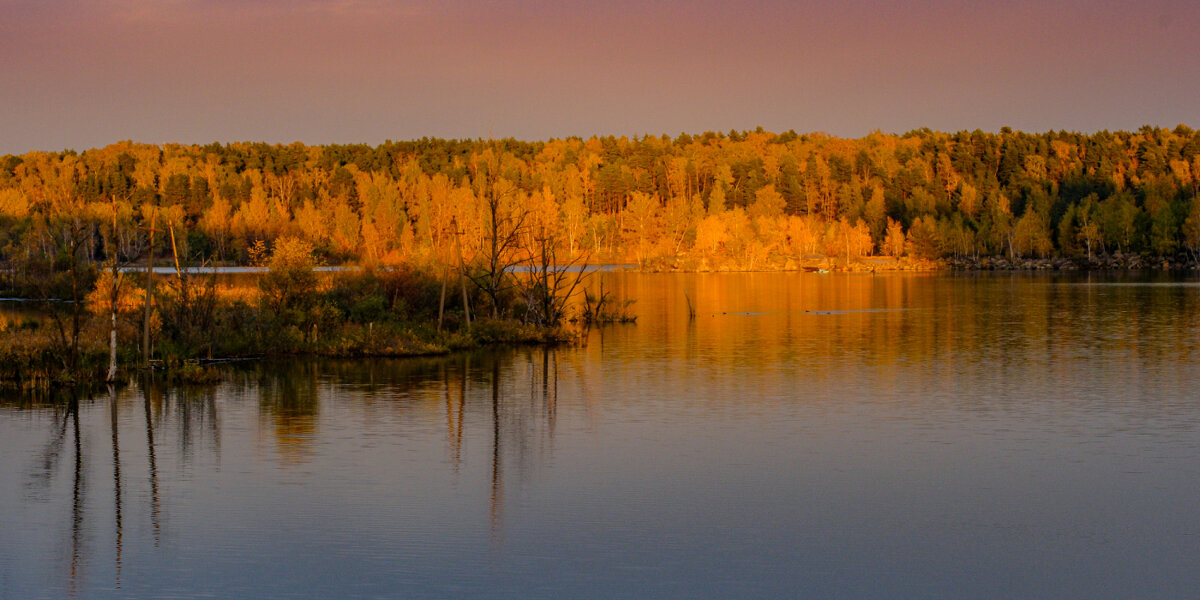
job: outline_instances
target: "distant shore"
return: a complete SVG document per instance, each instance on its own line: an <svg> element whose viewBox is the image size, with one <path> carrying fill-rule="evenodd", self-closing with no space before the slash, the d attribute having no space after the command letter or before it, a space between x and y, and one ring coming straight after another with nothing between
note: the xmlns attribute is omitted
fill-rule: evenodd
<svg viewBox="0 0 1200 600"><path fill-rule="evenodd" d="M838 272L847 273L963 271L1132 271L1146 270L1167 271L1200 271L1200 264L1195 257L1180 255L1168 257L1116 252L1089 257L1011 257L1001 256L953 257L934 260L912 257L892 257L884 256L860 257L849 260L824 256L808 256L797 258L774 258L753 263L699 259L683 257L670 260L660 259L648 261L640 269L647 272L685 272L708 273L737 272Z"/></svg>

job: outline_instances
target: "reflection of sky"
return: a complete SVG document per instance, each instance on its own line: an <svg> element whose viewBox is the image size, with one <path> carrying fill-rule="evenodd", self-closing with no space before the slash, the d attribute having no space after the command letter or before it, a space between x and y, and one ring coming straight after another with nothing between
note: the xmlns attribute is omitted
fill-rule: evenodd
<svg viewBox="0 0 1200 600"><path fill-rule="evenodd" d="M639 324L596 331L586 347L556 349L558 403L552 412L539 394L541 348L501 355L501 506L497 521L491 513L494 447L489 357L473 356L462 420L461 462L455 462L451 432L461 387L462 362L316 362L272 377L238 376L213 394L220 444L200 427L186 453L180 445L182 412L168 403L155 433L162 502L162 545L151 544L143 407L134 393L122 400L119 424L125 514L121 595L313 596L494 597L793 597L802 589L805 597L1179 597L1195 589L1200 513L1194 501L1200 429L1194 358L1200 300L1193 286L1076 285L1045 276L943 277L766 274L682 276L611 274L605 288L638 297ZM63 541L68 539L70 441L51 492L36 494L19 484L57 423L49 413L4 408L0 418L0 468L0 591L62 590ZM82 409L87 482L84 597L103 596L113 577L111 420L103 399ZM284 409L312 416L310 445L299 461L276 438ZM689 322L681 290L687 289L699 313Z"/></svg>
<svg viewBox="0 0 1200 600"><path fill-rule="evenodd" d="M287 2L76 0L62 2L0 1L4 85L0 87L0 152L95 147L121 140L198 143L239 140L373 143L426 136L547 138L571 135L669 133L766 127L859 136L875 129L900 132L925 126L940 129L1100 130L1200 122L1194 99L1200 91L1200 66L1195 60L1200 10L1194 2L1163 0L1135 3L1064 0L1049 2L850 1L664 2L453 2L346 0Z"/></svg>

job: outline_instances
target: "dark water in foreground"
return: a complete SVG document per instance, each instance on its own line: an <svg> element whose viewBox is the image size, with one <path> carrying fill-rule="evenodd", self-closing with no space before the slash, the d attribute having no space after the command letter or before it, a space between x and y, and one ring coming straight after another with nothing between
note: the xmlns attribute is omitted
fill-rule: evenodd
<svg viewBox="0 0 1200 600"><path fill-rule="evenodd" d="M848 597L1190 597L1200 588L1200 284L1190 280L1037 276L644 275L609 273L604 286L637 301L638 324L594 331L585 348L530 348L433 360L286 363L245 365L216 387L166 389L145 384L71 405L0 404L0 598L61 597L711 598Z"/></svg>

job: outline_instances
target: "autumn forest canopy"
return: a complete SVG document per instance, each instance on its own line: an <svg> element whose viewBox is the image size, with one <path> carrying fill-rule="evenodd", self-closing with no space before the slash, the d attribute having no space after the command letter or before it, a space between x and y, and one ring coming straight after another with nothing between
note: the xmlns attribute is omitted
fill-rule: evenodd
<svg viewBox="0 0 1200 600"><path fill-rule="evenodd" d="M146 259L150 226L164 232L153 248L162 257L172 252L165 231L174 234L177 253L186 261L246 265L283 241L300 241L326 263L466 265L504 251L514 260L629 262L652 268L782 269L801 257L819 255L847 261L870 255L922 257L1088 257L1115 253L1172 256L1200 251L1200 133L1182 125L1170 130L1146 126L1135 132L1068 133L974 132L942 133L924 129L900 135L875 133L859 139L755 131L669 136L572 138L542 142L426 139L378 145L271 145L260 143L161 146L122 142L97 150L0 156L0 257L8 264L56 254L64 222L88 233L81 242L90 261Z"/></svg>

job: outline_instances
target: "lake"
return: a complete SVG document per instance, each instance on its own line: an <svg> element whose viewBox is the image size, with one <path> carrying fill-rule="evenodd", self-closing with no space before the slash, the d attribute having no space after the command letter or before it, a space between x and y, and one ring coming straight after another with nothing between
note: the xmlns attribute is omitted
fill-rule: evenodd
<svg viewBox="0 0 1200 600"><path fill-rule="evenodd" d="M8 399L0 410L0 597L545 598L1074 598L1189 598L1200 586L1200 283L1195 276L1070 274L649 274L612 272L596 275L616 297L633 299L637 323L593 329L581 347L525 347L430 359L339 361L305 360L236 364L216 386L164 387L148 381L70 405Z"/></svg>

